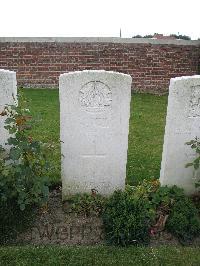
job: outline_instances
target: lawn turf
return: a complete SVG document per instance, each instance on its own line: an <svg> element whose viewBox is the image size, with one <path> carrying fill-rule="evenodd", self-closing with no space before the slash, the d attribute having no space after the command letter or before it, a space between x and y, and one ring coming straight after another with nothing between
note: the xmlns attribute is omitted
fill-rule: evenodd
<svg viewBox="0 0 200 266"><path fill-rule="evenodd" d="M183 265L192 266L198 266L200 262L200 248L180 247L170 247L165 246L157 248L147 247L134 247L134 246L126 248L103 246L79 247L43 246L26 246L24 247L0 247L0 265L5 266L12 266L25 265L29 266L44 265L52 266L63 265L98 265L114 265L125 266L129 265L140 266L140 265L157 266L173 265L179 266Z"/></svg>

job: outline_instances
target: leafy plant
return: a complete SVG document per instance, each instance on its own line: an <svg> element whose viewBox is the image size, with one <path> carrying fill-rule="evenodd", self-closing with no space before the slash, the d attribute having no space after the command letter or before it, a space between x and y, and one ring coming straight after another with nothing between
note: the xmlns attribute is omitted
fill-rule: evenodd
<svg viewBox="0 0 200 266"><path fill-rule="evenodd" d="M36 213L35 209L31 208L27 208L23 211L20 210L16 204L16 201L11 200L0 204L0 244L10 244L15 243L18 234L29 228L34 222L36 217Z"/></svg>
<svg viewBox="0 0 200 266"><path fill-rule="evenodd" d="M180 200L185 199L184 190L176 186L169 187L165 186L163 187L158 187L158 188L155 192L148 196L153 210L155 210L156 214L155 222L152 226L151 230L151 234L152 236L157 234L166 229L166 223L169 218L171 214L171 210L176 202Z"/></svg>
<svg viewBox="0 0 200 266"><path fill-rule="evenodd" d="M80 215L89 216L97 216L101 215L105 207L106 198L95 192L93 189L91 194L86 193L82 194L77 194L68 198L65 203L66 206L67 204L67 212L71 213L72 212Z"/></svg>
<svg viewBox="0 0 200 266"><path fill-rule="evenodd" d="M28 135L28 130L30 129L32 120L29 111L25 106L26 102L23 96L19 95L19 105L7 105L4 110L0 115L6 117L5 122L5 127L9 132L10 135L5 146L5 147L0 146L0 203L3 204L12 200L17 202L21 210L24 210L28 205L37 204L43 204L47 202L49 190L48 187L48 179L51 169L49 164L46 159L45 150L47 147L42 143L36 140L33 140L31 136Z"/></svg>
<svg viewBox="0 0 200 266"><path fill-rule="evenodd" d="M175 202L172 208L168 219L166 225L166 229L183 241L192 240L196 235L196 237L200 235L200 218L198 214L198 211L194 205L189 198L185 197Z"/></svg>
<svg viewBox="0 0 200 266"><path fill-rule="evenodd" d="M170 187L166 186L162 187L158 187L158 189L154 192L156 193L152 193L149 198L151 202L151 203L155 208L162 207L160 206L167 208L165 209L170 209L176 201L183 199L185 197L183 189L178 187L174 185L175 186Z"/></svg>
<svg viewBox="0 0 200 266"><path fill-rule="evenodd" d="M150 211L150 205L148 199L144 197L142 197L140 193L135 193L135 190L129 187L124 191L115 191L113 195L109 199L106 203L105 210L103 214L103 219L106 235L107 241L113 244L126 246L132 244L147 244L149 240L149 233L151 222L155 215Z"/></svg>
<svg viewBox="0 0 200 266"><path fill-rule="evenodd" d="M194 150L197 155L195 159L191 162L187 163L185 167L189 167L193 166L195 170L198 170L200 165L200 140L197 136L195 139L185 143L187 144L185 145L188 145ZM196 183L196 187L200 188L200 179L198 179Z"/></svg>
<svg viewBox="0 0 200 266"><path fill-rule="evenodd" d="M132 194L134 193L135 197L142 198L146 198L148 197L157 190L160 186L159 180L155 179L151 179L147 180L148 179L144 179L144 180L137 185L138 186L133 186L127 185L126 187L126 191Z"/></svg>

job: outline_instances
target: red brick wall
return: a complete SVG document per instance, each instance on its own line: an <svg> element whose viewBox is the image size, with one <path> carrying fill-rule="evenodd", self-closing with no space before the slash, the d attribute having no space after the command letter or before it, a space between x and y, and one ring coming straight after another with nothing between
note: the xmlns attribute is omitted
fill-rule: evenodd
<svg viewBox="0 0 200 266"><path fill-rule="evenodd" d="M155 44L147 43L133 43L81 42L72 43L68 42L0 42L0 68L17 71L18 86L43 88L46 87L58 87L58 78L61 73L78 70L91 69L102 69L121 72L129 74L133 77L133 88L143 92L160 93L167 92L170 78L178 76L198 74L200 58L200 46L196 45Z"/></svg>

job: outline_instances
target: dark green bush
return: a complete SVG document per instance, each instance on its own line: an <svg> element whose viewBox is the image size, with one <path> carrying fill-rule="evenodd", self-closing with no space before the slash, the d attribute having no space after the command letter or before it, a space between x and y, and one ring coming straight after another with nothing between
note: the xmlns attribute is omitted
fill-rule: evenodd
<svg viewBox="0 0 200 266"><path fill-rule="evenodd" d="M4 204L11 201L16 201L21 210L24 210L29 205L46 203L48 198L48 179L52 169L46 158L46 146L42 143L36 140L33 140L31 136L29 136L28 131L31 125L31 117L28 109L24 108L24 101L20 100L18 105L6 106L4 111L0 115L0 119L5 116L5 129L7 129L10 135L6 144L9 148L1 147L0 145L0 203Z"/></svg>
<svg viewBox="0 0 200 266"><path fill-rule="evenodd" d="M171 209L166 225L166 229L181 240L183 241L192 240L195 236L199 236L200 234L200 218L198 212L198 211L194 205L189 198L185 197L180 200L174 203L173 207Z"/></svg>
<svg viewBox="0 0 200 266"><path fill-rule="evenodd" d="M29 228L31 225L35 220L35 210L37 210L32 208L27 208L23 211L20 210L18 205L16 201L12 200L14 201L7 201L3 203L0 204L0 244L10 244L14 243L14 245L18 234Z"/></svg>
<svg viewBox="0 0 200 266"><path fill-rule="evenodd" d="M46 154L48 147L42 143L32 138L29 134L29 130L31 127L32 116L31 118L29 111L26 107L25 109L26 101L21 95L19 98L19 105L6 105L4 111L0 113L0 119L5 120L5 129L7 129L10 135L5 146L3 148L0 144L0 242L5 243L15 239L17 232L23 230L33 220L34 206L37 205L46 204L48 199L48 181L52 168L46 159Z"/></svg>
<svg viewBox="0 0 200 266"><path fill-rule="evenodd" d="M183 189L176 186L168 187L169 186L166 186L162 187L158 187L157 190L150 194L149 195L149 199L151 202L152 206L154 206L154 208L157 208L162 205L163 206L165 206L170 209L176 201L184 199L186 197Z"/></svg>
<svg viewBox="0 0 200 266"><path fill-rule="evenodd" d="M200 226L198 211L195 207L192 202L184 193L183 189L176 186L168 187L160 187L158 182L155 180L151 181L144 180L140 185L132 187L127 186L125 191L116 191L109 199L106 203L104 212L103 213L103 218L107 241L113 244L119 245L142 244L147 244L150 238L150 233L165 229L166 229L181 240L192 239L194 236L199 234ZM166 225L162 224L155 230L155 226L161 216L168 218Z"/></svg>
<svg viewBox="0 0 200 266"><path fill-rule="evenodd" d="M125 191L116 191L109 199L106 204L105 210L103 214L103 218L107 240L111 243L119 245L142 244L148 243L150 237L150 233L155 233L165 229L170 232L175 236L179 238L180 241L184 242L188 240L191 240L196 236L200 235L200 219L198 211L193 203L184 193L183 189L176 186L168 187L160 187L158 182L144 180L142 183L134 187L127 186ZM166 217L166 224L161 224L157 228L160 217Z"/></svg>
<svg viewBox="0 0 200 266"><path fill-rule="evenodd" d="M106 238L109 243L117 245L121 245L126 246L132 244L147 244L149 241L149 232L151 221L152 216L150 210L149 202L146 198L138 197L133 191L127 190L125 191L115 191L113 195L109 199L106 204L104 213L103 214L103 220L105 228Z"/></svg>
<svg viewBox="0 0 200 266"><path fill-rule="evenodd" d="M165 229L170 232L175 236L179 238L180 241L184 242L188 240L192 240L194 237L199 235L200 229L200 218L197 209L191 200L184 194L184 190L176 186L169 187L165 186L166 187L159 187L156 192L151 194L149 198L151 202L153 209L159 210L158 214L168 215L168 219L166 221Z"/></svg>

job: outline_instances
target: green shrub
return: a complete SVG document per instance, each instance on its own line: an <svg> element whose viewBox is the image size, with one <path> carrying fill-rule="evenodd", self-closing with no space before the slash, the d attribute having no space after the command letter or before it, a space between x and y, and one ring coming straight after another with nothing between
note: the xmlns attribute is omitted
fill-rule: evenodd
<svg viewBox="0 0 200 266"><path fill-rule="evenodd" d="M195 236L199 236L200 234L200 218L198 214L198 211L194 205L189 198L185 197L180 200L174 203L173 207L171 209L166 225L166 229L181 240L183 241L192 240Z"/></svg>
<svg viewBox="0 0 200 266"><path fill-rule="evenodd" d="M6 149L0 146L0 203L5 204L6 202L15 201L22 211L27 205L31 206L34 204L42 204L47 202L49 189L48 188L48 179L51 169L49 164L46 159L44 144L36 140L33 140L31 136L28 135L28 131L31 126L31 117L28 109L24 108L25 101L21 99L18 105L6 106L4 111L0 115L0 116L6 117L5 124L6 124L5 129L9 130L10 136L6 144L9 147Z"/></svg>
<svg viewBox="0 0 200 266"><path fill-rule="evenodd" d="M104 213L103 214L103 219L107 241L112 244L126 246L132 244L147 244L149 240L149 232L152 216L149 209L150 209L149 201L145 198L139 197L129 188L128 191L115 191L113 195L109 199L106 204Z"/></svg>
<svg viewBox="0 0 200 266"><path fill-rule="evenodd" d="M180 241L184 242L188 240L191 240L200 233L200 218L197 209L191 200L184 194L184 190L176 186L169 187L165 186L166 187L159 187L156 192L151 194L150 198L149 198L151 202L152 208L156 210L157 214L157 222L160 215L166 216L166 225L161 229L165 229L170 232L175 236L179 238ZM158 231L161 228L157 228ZM162 223L160 226L163 227Z"/></svg>
<svg viewBox="0 0 200 266"><path fill-rule="evenodd" d="M82 194L77 194L66 199L67 207L68 205L67 212L71 213L72 212L80 215L89 216L97 216L101 215L105 207L106 198L97 193L93 191L92 192L91 194L86 193Z"/></svg>
<svg viewBox="0 0 200 266"><path fill-rule="evenodd" d="M194 137L196 138L190 141L185 143L185 144L190 146L191 148L192 149L193 149L197 156L196 157L193 161L186 164L185 166L186 168L188 167L192 167L190 166L194 167L194 169L195 171L199 169L200 165L200 138L196 137ZM197 189L197 191L199 191L200 193L200 179L198 179L195 185Z"/></svg>
<svg viewBox="0 0 200 266"><path fill-rule="evenodd" d="M31 208L27 208L23 211L20 210L16 201L12 200L13 201L8 201L0 204L0 244L10 244L15 243L18 234L29 228L34 221L36 216L35 209Z"/></svg>
<svg viewBox="0 0 200 266"><path fill-rule="evenodd" d="M157 190L149 195L149 199L154 207L154 208L158 208L160 206L164 206L169 209L171 208L176 201L180 200L185 198L184 191L183 189L178 187L174 185L175 186L170 187L166 186L162 187L158 187Z"/></svg>
<svg viewBox="0 0 200 266"><path fill-rule="evenodd" d="M155 180L145 180L137 186L127 186L125 191L117 191L110 197L106 203L104 212L103 213L103 218L106 236L108 242L119 245L142 244L148 243L151 234L154 234L164 230L171 232L174 236L178 237L180 241L192 240L194 236L198 236L200 232L200 220L198 211L191 200L185 195L183 189L176 186L168 187L160 187L159 182Z"/></svg>

